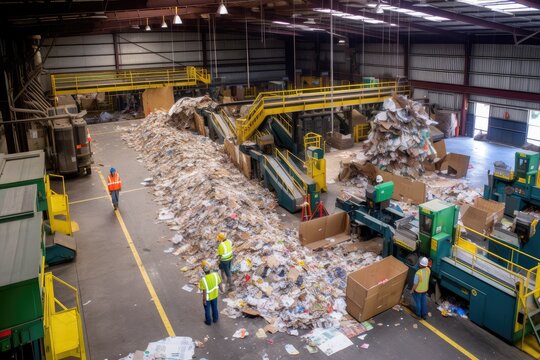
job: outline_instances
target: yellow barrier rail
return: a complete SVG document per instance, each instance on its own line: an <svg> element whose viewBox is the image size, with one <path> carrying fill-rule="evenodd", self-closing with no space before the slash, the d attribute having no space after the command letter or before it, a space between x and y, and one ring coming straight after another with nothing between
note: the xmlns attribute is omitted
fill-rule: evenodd
<svg viewBox="0 0 540 360"><path fill-rule="evenodd" d="M86 355L81 315L81 306L77 288L58 278L50 272L46 272L44 278L44 298L43 302L44 310L44 328L45 356L47 360L56 360L68 358L77 358L82 360L86 359ZM54 288L55 282L70 290L75 299L75 306L71 307L67 306L55 297ZM56 310L58 305L60 310Z"/></svg>
<svg viewBox="0 0 540 360"><path fill-rule="evenodd" d="M353 134L354 142L359 142L364 140L367 139L371 128L370 124L359 124L354 126L353 130Z"/></svg>
<svg viewBox="0 0 540 360"><path fill-rule="evenodd" d="M293 127L292 122L288 117L283 114L277 114L276 116L276 120L280 122L285 128L288 132L288 133L292 135L293 131Z"/></svg>
<svg viewBox="0 0 540 360"><path fill-rule="evenodd" d="M273 171L273 172L280 182L285 188L289 194L294 195L294 189L287 185L286 181L281 177L277 171ZM264 156L265 166L269 168L270 168L268 161L268 156L266 155ZM294 186L296 186L298 187L295 180L293 179ZM302 187L299 187L299 189L302 189Z"/></svg>
<svg viewBox="0 0 540 360"><path fill-rule="evenodd" d="M408 85L400 85L396 82L383 82L374 87L372 84L359 84L331 87L289 90L284 91L264 92L259 94L255 100L246 117L241 119L237 119L237 137L239 144L249 139L262 122L267 116L285 113L313 110L335 107L381 102L394 93L410 95L410 89Z"/></svg>
<svg viewBox="0 0 540 360"><path fill-rule="evenodd" d="M306 154L308 147L312 147L321 148L322 139L322 135L312 132L310 132L304 135L304 151Z"/></svg>
<svg viewBox="0 0 540 360"><path fill-rule="evenodd" d="M301 184L296 180L298 179L296 178L301 179L301 174L297 172L292 162L294 160L290 160L294 155L287 150L285 150L285 155L280 151L276 147L275 152L275 156L283 161L288 167L287 171L288 171L290 175L291 173L295 176L291 176L291 178L296 186L300 189L305 193L307 193L307 185L305 184ZM300 159L295 156L302 164L304 163Z"/></svg>
<svg viewBox="0 0 540 360"><path fill-rule="evenodd" d="M187 87L202 85L208 85L212 82L210 75L206 69L190 66L176 69L151 69L119 71L71 73L51 74L51 91L53 96L71 94L80 94L98 92L110 92L140 90L151 88L158 88L166 86Z"/></svg>

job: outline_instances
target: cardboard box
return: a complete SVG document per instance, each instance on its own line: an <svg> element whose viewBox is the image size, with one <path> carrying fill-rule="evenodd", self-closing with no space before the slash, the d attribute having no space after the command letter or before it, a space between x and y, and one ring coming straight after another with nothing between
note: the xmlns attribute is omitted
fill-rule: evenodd
<svg viewBox="0 0 540 360"><path fill-rule="evenodd" d="M323 248L329 248L350 239L350 220L348 214L345 212L340 211L333 214L323 217L300 223L299 232L299 238L302 245L313 250Z"/></svg>
<svg viewBox="0 0 540 360"><path fill-rule="evenodd" d="M329 140L330 145L335 148L340 149L346 149L350 148L354 146L354 140L352 136L352 134L344 135L340 133L336 132L333 132Z"/></svg>
<svg viewBox="0 0 540 360"><path fill-rule="evenodd" d="M147 89L142 93L142 100L145 117L149 115L148 114L156 109L162 109L167 113L174 103L173 87L161 87L163 88Z"/></svg>
<svg viewBox="0 0 540 360"><path fill-rule="evenodd" d="M408 267L394 257L390 256L382 260L359 270L348 275L347 281L346 296L347 312L358 321L365 321L378 314L393 307L400 302L401 296L407 279Z"/></svg>
<svg viewBox="0 0 540 360"><path fill-rule="evenodd" d="M470 159L470 157L466 155L455 153L447 153L444 140L436 142L432 144L437 153L437 155L435 159L428 160L424 162L424 168L429 171L447 171L448 175L458 178L464 177L467 175Z"/></svg>
<svg viewBox="0 0 540 360"><path fill-rule="evenodd" d="M484 234L488 234L492 232L494 224L498 222L503 218L504 212L504 203L484 199L481 197L477 197L473 205L461 207L462 215L462 221L465 226Z"/></svg>
<svg viewBox="0 0 540 360"><path fill-rule="evenodd" d="M370 123L367 117L362 114L357 110L356 109L352 109L351 114L351 128L352 128L357 125Z"/></svg>

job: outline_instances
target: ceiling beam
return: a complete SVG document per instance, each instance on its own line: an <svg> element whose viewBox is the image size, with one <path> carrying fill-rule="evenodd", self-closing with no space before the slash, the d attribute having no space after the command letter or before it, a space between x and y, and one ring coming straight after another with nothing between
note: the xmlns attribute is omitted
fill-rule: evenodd
<svg viewBox="0 0 540 360"><path fill-rule="evenodd" d="M513 1L522 5L527 6L533 8L540 9L540 3L539 5L538 1L530 0L513 0Z"/></svg>
<svg viewBox="0 0 540 360"><path fill-rule="evenodd" d="M517 28L503 24L489 21L482 19L459 14L438 8L431 6L423 7L419 8L412 3L404 0L389 0L389 3L394 6L415 11L418 11L430 15L444 17L453 20L490 29L493 29L511 33L517 35L521 35L526 36L532 33L529 31Z"/></svg>

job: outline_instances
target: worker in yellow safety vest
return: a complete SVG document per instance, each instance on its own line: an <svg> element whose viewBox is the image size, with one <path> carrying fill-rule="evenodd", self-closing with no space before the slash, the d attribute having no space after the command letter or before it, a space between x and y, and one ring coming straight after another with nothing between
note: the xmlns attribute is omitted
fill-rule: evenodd
<svg viewBox="0 0 540 360"><path fill-rule="evenodd" d="M228 286L228 291L232 291L234 288L231 269L233 257L233 249L231 240L227 239L226 234L221 232L217 235L216 239L219 243L217 251L219 260L219 268L221 271L222 278L226 278Z"/></svg>
<svg viewBox="0 0 540 360"><path fill-rule="evenodd" d="M107 184L108 190L111 196L112 204L113 202L113 207L115 210L118 208L119 196L119 191L120 193L122 187L122 183L119 175L115 168L111 168L110 173L107 180Z"/></svg>
<svg viewBox="0 0 540 360"><path fill-rule="evenodd" d="M203 278L199 281L199 289L202 290L203 302L204 309L205 313L205 325L212 325L212 319L214 323L218 322L219 318L218 306L219 286L221 282L221 278L219 274L211 269L210 265L205 261L203 261L202 266L203 270L205 274Z"/></svg>
<svg viewBox="0 0 540 360"><path fill-rule="evenodd" d="M415 302L415 311L418 318L426 319L427 312L427 294L429 287L429 280L431 271L428 265L429 263L427 257L422 257L419 262L419 269L416 273L414 279L414 284L411 290L411 294L413 295Z"/></svg>

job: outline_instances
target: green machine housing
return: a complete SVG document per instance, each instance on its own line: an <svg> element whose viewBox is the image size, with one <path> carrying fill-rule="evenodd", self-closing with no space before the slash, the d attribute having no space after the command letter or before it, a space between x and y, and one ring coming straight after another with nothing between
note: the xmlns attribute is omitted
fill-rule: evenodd
<svg viewBox="0 0 540 360"><path fill-rule="evenodd" d="M531 205L540 206L540 181L538 173L540 154L537 152L522 150L515 153L515 162L514 171L495 167L493 175L489 175L488 184L484 186L484 198L505 203L505 208L504 213L508 216L513 217L515 211L520 211Z"/></svg>
<svg viewBox="0 0 540 360"><path fill-rule="evenodd" d="M0 153L0 189L16 187L33 184L37 185L37 211L47 211L47 202L45 188L44 177L46 173L45 166L45 153L41 150L37 150L23 153L5 155Z"/></svg>
<svg viewBox="0 0 540 360"><path fill-rule="evenodd" d="M438 199L434 199L419 206L419 248L420 254L429 257L432 261L432 270L437 273L440 265L441 259L450 255L452 245L459 214L459 206L445 202Z"/></svg>

